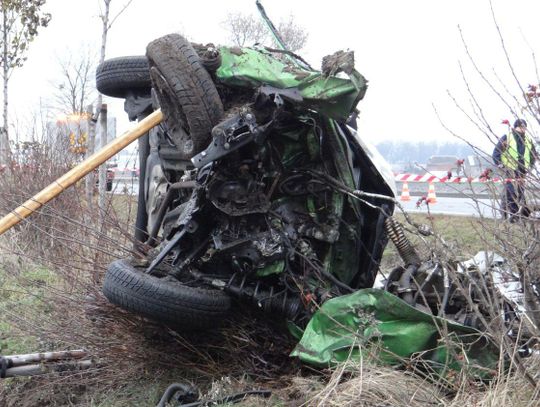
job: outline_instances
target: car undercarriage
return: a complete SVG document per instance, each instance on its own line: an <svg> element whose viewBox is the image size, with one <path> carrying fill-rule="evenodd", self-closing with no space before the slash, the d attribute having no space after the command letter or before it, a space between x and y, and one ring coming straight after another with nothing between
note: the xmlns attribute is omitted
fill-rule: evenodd
<svg viewBox="0 0 540 407"><path fill-rule="evenodd" d="M140 211L145 212L137 226L145 243L138 246L146 257L135 266L124 260L115 263L105 278L104 293L115 303L121 302L115 293L128 289L119 283L127 273L150 284L170 281L180 291L187 287L203 303L218 296L223 297L216 309L205 310L203 318L188 305L187 316L180 311L152 313L141 301L126 307L150 317L188 327L211 326L227 312L229 297L237 298L295 321L307 321L315 308L328 299L373 285L386 240L385 221L393 212L394 185L389 170L378 167L372 151L347 122L366 91L367 82L355 69L352 53L337 53L322 73L265 48L242 48L192 44L179 35L172 34L153 41L148 45L146 72L142 75L145 58L127 57L106 61L97 71L97 88L107 95L125 98L127 112L131 119L141 118L158 107L164 112L164 123L150 132L146 148L139 148L142 158ZM374 196L360 199L348 196L346 190L359 190ZM122 80L118 80L119 69L124 69Z"/></svg>
<svg viewBox="0 0 540 407"><path fill-rule="evenodd" d="M125 98L125 109L131 120L140 120L160 108L165 120L139 141L140 181L135 239L136 257L114 261L104 277L103 292L111 302L127 310L183 330L213 329L228 317L234 302L281 316L301 330L309 330L322 306L343 302L353 315L362 302L391 320L406 319L406 325L425 324L425 314L430 315L432 327L448 322L464 338L483 338L469 343L471 349L487 339L480 333L492 319L502 317L508 335L514 337L521 320L512 301L504 301L495 310L482 307L483 299L499 289L489 282L489 267L481 272L471 272L463 265L421 258L393 214L397 204L393 174L379 155L356 130L357 104L365 95L368 81L354 69L354 54L340 51L324 58L322 70L315 70L299 57L263 47L244 48L194 44L177 34L169 34L150 43L145 57L123 57L105 61L97 70L97 87L104 95ZM375 284L382 255L389 239L393 242L403 262L392 270L383 283L384 296L371 289ZM385 296L393 294L421 314L385 310L394 300ZM409 341L411 336L399 326L390 336ZM429 236L431 230L418 227L418 232ZM298 353L307 360L314 360L310 354ZM438 327L427 337L440 334Z"/></svg>

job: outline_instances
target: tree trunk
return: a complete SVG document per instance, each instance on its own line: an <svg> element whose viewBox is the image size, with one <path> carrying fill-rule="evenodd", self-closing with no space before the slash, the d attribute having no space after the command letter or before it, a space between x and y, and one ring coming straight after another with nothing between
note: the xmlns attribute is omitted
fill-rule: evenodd
<svg viewBox="0 0 540 407"><path fill-rule="evenodd" d="M2 9L3 25L2 35L3 43L2 57L3 93L3 121L2 126L0 129L0 165L5 164L5 165L9 164L10 152L8 129L8 91L9 71L9 67L7 62L8 58L8 50L7 13L6 9Z"/></svg>
<svg viewBox="0 0 540 407"><path fill-rule="evenodd" d="M89 105L87 108L87 145L86 158L90 157L94 153L95 137L95 123L93 115L93 106ZM93 192L95 185L95 181L94 172L90 172L85 179L85 188L87 204L90 209L93 207Z"/></svg>
<svg viewBox="0 0 540 407"><path fill-rule="evenodd" d="M106 210L106 196L107 174L107 163L103 163L99 168L99 195L98 206L100 213L100 220L103 222L104 215ZM108 141L107 114L107 105L102 103L100 114L100 148L103 149L107 145Z"/></svg>
<svg viewBox="0 0 540 407"><path fill-rule="evenodd" d="M110 4L112 0L104 0L104 5L105 7L103 15L101 15L102 23L102 40L101 44L99 64L103 63L105 59L106 51L107 36L109 27L109 18ZM104 208L105 197L106 191L105 186L105 182L102 182L102 171L106 171L106 163L100 167L99 174L100 183L99 190L98 206L101 214ZM101 148L106 145L107 139L106 129L107 127L106 122L107 118L105 116L105 124L101 126L101 139L100 146ZM99 116L102 111L103 104L102 101L102 96L100 93L97 100L95 121L97 121ZM103 119L99 121L103 124ZM105 128L105 133L103 132L103 128Z"/></svg>

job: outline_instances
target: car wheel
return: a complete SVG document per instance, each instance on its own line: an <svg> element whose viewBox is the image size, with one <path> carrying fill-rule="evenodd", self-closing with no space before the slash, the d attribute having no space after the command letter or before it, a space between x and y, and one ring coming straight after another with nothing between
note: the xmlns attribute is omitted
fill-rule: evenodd
<svg viewBox="0 0 540 407"><path fill-rule="evenodd" d="M151 153L147 161L147 165L145 187L145 192L146 211L148 215L147 231L150 232L156 222L159 209L167 193L168 182L163 171L159 157L157 153Z"/></svg>
<svg viewBox="0 0 540 407"><path fill-rule="evenodd" d="M105 61L98 66L96 72L96 86L98 91L107 96L121 98L125 98L128 92L135 92L149 96L151 91L151 84L148 61L145 56L128 56L124 57L113 58Z"/></svg>
<svg viewBox="0 0 540 407"><path fill-rule="evenodd" d="M148 45L146 54L149 61L152 84L164 115L166 127L179 152L179 159L189 159L206 147L211 137L211 130L220 120L223 115L223 105L212 79L200 61L199 57L190 43L184 38L177 34L170 34L153 41Z"/></svg>
<svg viewBox="0 0 540 407"><path fill-rule="evenodd" d="M227 314L231 304L230 297L222 291L188 286L170 277L159 278L153 275L146 274L144 268L134 267L127 259L115 261L108 266L103 286L103 293L110 302L126 310L149 318L158 321L187 329L201 329L213 327L220 323Z"/></svg>

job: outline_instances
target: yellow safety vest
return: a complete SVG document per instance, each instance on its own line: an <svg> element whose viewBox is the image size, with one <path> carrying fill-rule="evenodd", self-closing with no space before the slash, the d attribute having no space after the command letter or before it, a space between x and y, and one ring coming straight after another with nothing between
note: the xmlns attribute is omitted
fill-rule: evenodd
<svg viewBox="0 0 540 407"><path fill-rule="evenodd" d="M501 160L503 165L507 168L511 170L517 170L519 165L519 154L517 148L516 134L515 136L512 132L511 134L507 136L507 145L501 156ZM527 135L523 135L525 147L523 160L525 168L529 169L531 165L531 158L533 146L532 141Z"/></svg>

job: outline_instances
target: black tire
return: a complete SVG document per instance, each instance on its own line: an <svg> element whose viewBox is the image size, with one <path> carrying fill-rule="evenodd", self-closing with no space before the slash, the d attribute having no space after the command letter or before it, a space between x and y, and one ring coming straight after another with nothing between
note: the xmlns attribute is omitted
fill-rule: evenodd
<svg viewBox="0 0 540 407"><path fill-rule="evenodd" d="M218 290L190 287L183 284L173 279L162 279L151 275L145 274L143 269L135 268L126 259L115 261L108 266L103 286L103 293L110 302L128 311L168 324L187 329L201 329L214 327L222 321L230 309L231 301L228 295Z"/></svg>
<svg viewBox="0 0 540 407"><path fill-rule="evenodd" d="M150 96L151 90L151 84L148 61L145 56L128 56L124 57L113 58L105 61L98 66L96 72L96 87L99 92L107 96L121 98L125 98L128 92L133 92L141 95Z"/></svg>
<svg viewBox="0 0 540 407"><path fill-rule="evenodd" d="M202 64L195 50L187 40L178 34L170 34L153 41L147 46L146 54L149 61L152 84L165 117L166 126L179 151L179 158L188 159L203 150L207 145L211 137L211 130L219 122L223 115L223 107L220 97L210 76Z"/></svg>

